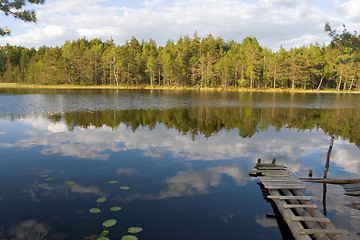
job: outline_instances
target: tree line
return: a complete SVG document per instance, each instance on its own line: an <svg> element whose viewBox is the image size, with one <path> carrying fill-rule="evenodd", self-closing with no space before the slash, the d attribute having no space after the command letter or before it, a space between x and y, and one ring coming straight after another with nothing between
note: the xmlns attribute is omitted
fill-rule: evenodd
<svg viewBox="0 0 360 240"><path fill-rule="evenodd" d="M27 84L52 85L139 85L162 86L216 87L227 88L252 88L323 89L352 90L360 87L360 75L359 71L360 57L360 37L356 34L351 34L344 28L343 34L338 34L327 24L325 29L334 40L328 45L314 44L286 50L282 47L276 51L260 46L255 37L246 37L241 43L231 40L225 42L221 37L215 38L210 34L206 37L200 38L195 31L193 37L183 36L176 41L168 40L165 46L160 46L153 40L139 42L134 36L123 45L116 45L112 39L105 41L98 39L88 40L84 38L72 41L66 41L62 47L50 47L44 46L37 49L8 45L0 47L0 82L13 82Z"/></svg>
<svg viewBox="0 0 360 240"><path fill-rule="evenodd" d="M91 111L83 110L61 113L54 113L47 115L48 119L55 123L63 121L67 124L69 131L73 131L77 126L86 129L91 127L102 128L105 126L111 127L115 131L120 125L124 125L131 129L135 132L139 127L147 127L151 130L156 128L157 125L163 125L170 129L176 129L180 134L189 135L194 139L201 134L208 138L221 132L237 129L240 138L249 138L259 132L266 131L272 126L278 131L282 128L294 129L298 131L321 129L327 134L331 136L333 135L349 141L360 147L360 111L357 109L319 109L297 108L256 108L245 106L239 107L226 107L216 108L208 107L165 109L161 110L157 109L140 109L118 110L114 109Z"/></svg>

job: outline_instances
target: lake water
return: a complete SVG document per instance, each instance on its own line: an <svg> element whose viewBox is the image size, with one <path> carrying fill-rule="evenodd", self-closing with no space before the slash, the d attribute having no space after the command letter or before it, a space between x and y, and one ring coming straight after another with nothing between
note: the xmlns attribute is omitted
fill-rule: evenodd
<svg viewBox="0 0 360 240"><path fill-rule="evenodd" d="M306 177L309 170L313 170L313 177L322 177L331 136L336 135L328 176L332 178L359 178L360 168L360 95L339 94L241 93L228 92L124 90L30 90L0 89L0 240L49 239L97 239L103 230L108 230L108 239L120 239L126 235L132 235L144 240L167 239L179 240L220 239L282 239L280 231L269 203L265 201L256 180L248 176L248 172L253 168L259 158L269 162L275 157L278 163L286 164L298 177ZM353 239L357 239L360 232L359 197L346 196L341 185L328 185L326 204L327 215L337 227L349 230ZM309 193L319 197L315 201L322 212L322 184L309 184ZM104 227L102 222L115 218L116 224L110 227ZM129 227L142 227L143 231L136 233L128 233ZM101 213L89 213L92 208L99 208ZM121 207L120 211L112 211L111 207Z"/></svg>

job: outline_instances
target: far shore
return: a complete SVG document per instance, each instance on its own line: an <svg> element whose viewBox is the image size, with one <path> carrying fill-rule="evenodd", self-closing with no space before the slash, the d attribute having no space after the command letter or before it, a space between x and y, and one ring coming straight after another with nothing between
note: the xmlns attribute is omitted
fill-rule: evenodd
<svg viewBox="0 0 360 240"><path fill-rule="evenodd" d="M312 90L296 89L292 90L291 88L239 88L230 87L228 88L216 87L210 87L188 86L177 86L141 85L78 85L36 85L30 84L8 83L0 83L0 88L7 88L30 89L92 89L120 89L137 90L141 89L152 90L186 90L209 91L220 91L243 92L267 92L282 93L280 92L289 93L351 93L360 93L358 90L347 91L332 89L323 89L318 91L311 89Z"/></svg>

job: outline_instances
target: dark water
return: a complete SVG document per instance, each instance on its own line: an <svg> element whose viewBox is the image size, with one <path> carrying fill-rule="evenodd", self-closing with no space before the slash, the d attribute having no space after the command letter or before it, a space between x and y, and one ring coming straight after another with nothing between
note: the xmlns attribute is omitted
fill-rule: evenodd
<svg viewBox="0 0 360 240"><path fill-rule="evenodd" d="M142 227L143 231L132 235L148 240L155 239L282 239L276 220L265 216L273 214L270 204L265 201L255 180L248 176L248 171L252 169L259 157L269 161L274 157L288 166L299 177L307 176L308 170L312 169L315 177L322 177L331 134L336 136L328 177L359 178L360 168L360 95L322 94L246 93L178 91L54 90L0 90L0 239L40 239L39 234L45 239L97 239L104 229L103 222L109 219L117 219L117 224L109 228L108 239L120 239L127 234L128 227ZM326 209L329 217L337 227L348 229L355 240L360 230L359 198L344 195L344 188L338 185L328 185ZM319 197L316 201L322 211L322 185L310 184L309 192ZM90 208L98 208L102 211L97 214L89 213ZM121 211L111 211L110 207L121 207ZM100 197L107 197L105 202L97 203ZM120 186L128 186L129 190L122 190Z"/></svg>

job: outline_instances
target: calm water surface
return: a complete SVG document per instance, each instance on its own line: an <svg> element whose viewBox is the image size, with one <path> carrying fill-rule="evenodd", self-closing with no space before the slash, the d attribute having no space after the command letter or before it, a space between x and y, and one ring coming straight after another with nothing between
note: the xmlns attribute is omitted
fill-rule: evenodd
<svg viewBox="0 0 360 240"><path fill-rule="evenodd" d="M270 204L265 201L256 180L247 176L259 157L268 161L275 157L279 162L287 165L299 177L307 176L309 169L313 170L315 177L322 177L331 135L336 135L328 177L359 178L360 168L360 95L323 94L243 93L182 91L68 90L0 90L0 239L35 239L40 235L45 239L97 239L103 230L109 230L108 239L119 239L129 234L145 240L160 239L207 239L282 239L276 220L270 217L273 213ZM341 185L328 185L326 208L329 217L337 227L349 230L353 239L357 239L360 231L360 198L345 195ZM320 197L316 202L322 211L322 184L309 184L309 193ZM105 228L103 222L111 218L117 221L114 226ZM129 227L141 227L144 231L133 234L127 232ZM95 214L88 211L96 207L102 211ZM111 207L121 207L120 211L110 211ZM103 202L96 201L103 197L107 199Z"/></svg>

